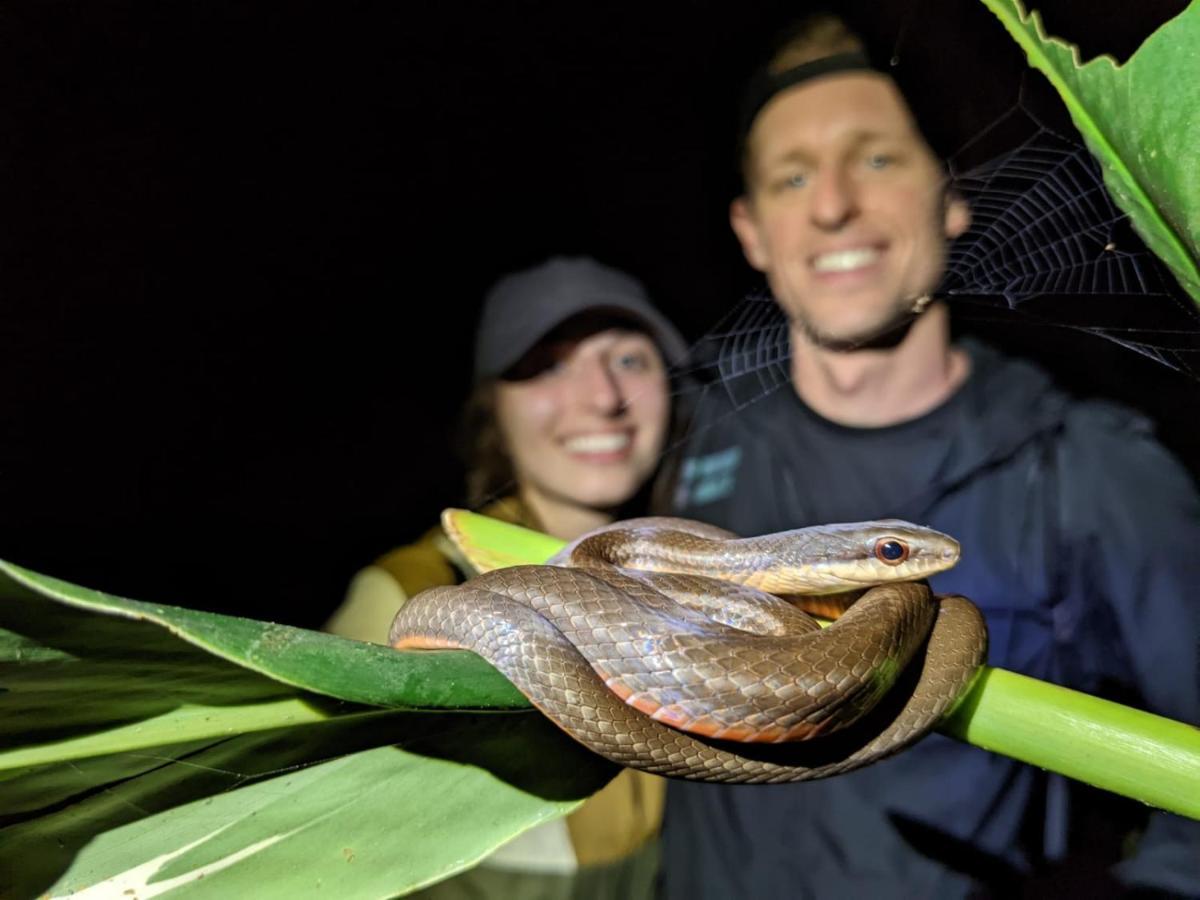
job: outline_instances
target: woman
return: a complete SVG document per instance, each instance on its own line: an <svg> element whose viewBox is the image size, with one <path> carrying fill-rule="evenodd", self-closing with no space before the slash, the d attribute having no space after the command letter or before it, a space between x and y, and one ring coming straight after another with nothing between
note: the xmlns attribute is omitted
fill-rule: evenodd
<svg viewBox="0 0 1200 900"><path fill-rule="evenodd" d="M558 258L499 280L486 299L476 339L474 388L465 413L469 503L481 512L568 540L614 520L647 512L652 481L670 429L671 409L668 367L684 363L687 346L673 327L652 307L642 286L634 278L586 258ZM566 897L652 897L663 792L661 779L627 770L568 818L534 828L503 847L478 868L430 889L427 896ZM430 586L460 582L471 574L468 565L438 527L414 544L394 550L356 575L345 602L326 625L328 630L358 639L384 641L394 612L413 594Z"/></svg>

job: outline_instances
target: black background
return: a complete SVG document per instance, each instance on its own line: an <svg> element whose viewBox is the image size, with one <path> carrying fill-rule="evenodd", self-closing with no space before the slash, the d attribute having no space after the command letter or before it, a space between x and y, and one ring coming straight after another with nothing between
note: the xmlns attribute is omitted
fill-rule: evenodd
<svg viewBox="0 0 1200 900"><path fill-rule="evenodd" d="M483 291L497 275L555 252L586 252L638 274L688 336L695 339L760 279L745 266L725 222L735 188L732 147L738 88L773 32L804 9L798 3L457 3L9 0L0 11L0 400L5 425L0 460L0 556L42 571L127 596L315 626L336 604L353 569L429 527L442 506L461 502L461 470L446 446L468 379L470 333ZM954 139L965 141L1014 104L1021 86L1053 115L1039 76L1027 75L1021 53L986 8L967 0L845 5L876 44L895 54ZM1193 466L1198 455L1187 425L1197 383L1101 340L1002 316L987 327L999 341L1037 355L1082 389L1133 398L1162 420L1165 436ZM1044 3L1050 31L1122 58L1183 2L1128 4Z"/></svg>

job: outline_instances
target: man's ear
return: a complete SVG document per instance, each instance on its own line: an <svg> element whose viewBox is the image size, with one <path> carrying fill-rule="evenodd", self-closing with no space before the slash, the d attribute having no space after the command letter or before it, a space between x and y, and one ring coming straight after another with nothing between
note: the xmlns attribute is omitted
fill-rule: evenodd
<svg viewBox="0 0 1200 900"><path fill-rule="evenodd" d="M730 207L730 224L741 245L744 255L751 266L760 271L767 271L768 257L752 207L752 201L743 194L732 201Z"/></svg>
<svg viewBox="0 0 1200 900"><path fill-rule="evenodd" d="M952 189L946 196L946 204L944 230L947 238L954 239L965 233L971 224L972 218L969 205L961 195Z"/></svg>

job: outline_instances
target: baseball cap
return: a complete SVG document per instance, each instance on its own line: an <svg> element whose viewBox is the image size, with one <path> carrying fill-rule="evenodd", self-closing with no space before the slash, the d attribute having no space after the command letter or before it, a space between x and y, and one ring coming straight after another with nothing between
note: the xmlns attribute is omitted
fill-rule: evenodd
<svg viewBox="0 0 1200 900"><path fill-rule="evenodd" d="M631 276L584 256L572 257L556 256L537 266L503 276L486 295L476 336L475 353L475 380L499 376L515 364L547 334L573 317L584 312L609 312L637 323L656 343L665 360L672 366L682 365L687 359L687 344L671 323L654 308L643 285Z"/></svg>

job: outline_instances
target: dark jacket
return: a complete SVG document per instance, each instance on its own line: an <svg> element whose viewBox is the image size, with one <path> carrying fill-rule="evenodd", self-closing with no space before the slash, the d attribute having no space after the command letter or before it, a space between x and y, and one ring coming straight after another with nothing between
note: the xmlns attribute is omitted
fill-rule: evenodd
<svg viewBox="0 0 1200 900"><path fill-rule="evenodd" d="M826 421L808 409L788 386L765 397L714 387L700 404L678 483L677 512L749 535L829 522L899 517L952 534L963 544L960 564L931 580L936 592L966 594L982 608L989 626L989 664L1097 694L1119 684L1132 693L1121 698L1183 722L1200 722L1200 502L1188 474L1154 440L1147 422L1129 411L1106 403L1073 401L1039 369L968 342L973 373L945 405L915 420L880 429L849 428ZM963 896L985 884L1002 893L1036 858L1064 853L1067 816L1065 784L1020 763L932 734L913 750L862 770L817 783L755 789L673 782L668 791L665 851L666 897ZM1125 881L1200 895L1200 823L1155 813L1136 856L1114 870Z"/></svg>

